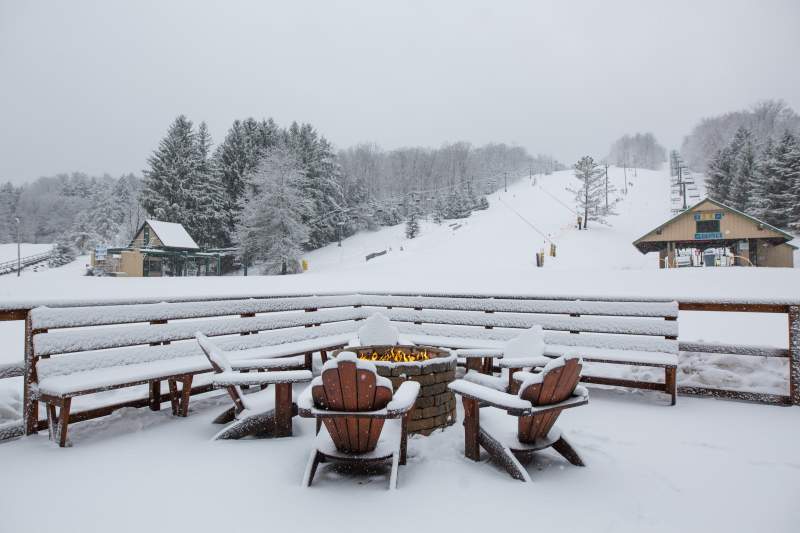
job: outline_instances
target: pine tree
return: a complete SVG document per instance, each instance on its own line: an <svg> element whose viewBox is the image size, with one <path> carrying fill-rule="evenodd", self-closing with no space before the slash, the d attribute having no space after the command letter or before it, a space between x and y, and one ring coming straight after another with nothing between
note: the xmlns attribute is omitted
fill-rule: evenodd
<svg viewBox="0 0 800 533"><path fill-rule="evenodd" d="M619 199L610 200L606 208L606 193L605 170L589 156L583 156L574 166L574 174L581 184L577 189L568 188L569 191L574 193L576 202L583 214L583 227L586 228L590 220L606 224L608 216L617 214L612 210Z"/></svg>
<svg viewBox="0 0 800 533"><path fill-rule="evenodd" d="M225 138L214 154L214 164L224 188L224 205L223 209L227 227L226 234L231 237L236 229L239 215L246 195L251 188L251 178L264 154L282 142L282 133L272 119L259 122L251 117L243 121L235 120Z"/></svg>
<svg viewBox="0 0 800 533"><path fill-rule="evenodd" d="M48 261L48 266L53 267L59 267L70 263L75 260L76 255L74 249L70 246L62 242L59 242L54 245L52 253Z"/></svg>
<svg viewBox="0 0 800 533"><path fill-rule="evenodd" d="M229 241L225 208L225 192L215 160L211 156L210 152L212 142L205 123L201 121L196 137L196 171L193 177L191 188L188 192L189 205L187 207L193 216L187 226L187 230L202 247L220 246Z"/></svg>
<svg viewBox="0 0 800 533"><path fill-rule="evenodd" d="M412 203L411 207L410 207L406 224L405 234L408 239L413 239L420 234L419 219L419 211L417 205Z"/></svg>
<svg viewBox="0 0 800 533"><path fill-rule="evenodd" d="M300 187L304 176L300 162L285 148L273 148L262 159L251 179L255 191L246 201L241 212L241 220L238 232L240 250L246 261L253 260L263 262L263 272L267 274L285 274L302 272L300 260L303 245L308 238L309 233L308 228L301 218L301 214L307 210L307 200L303 198Z"/></svg>
<svg viewBox="0 0 800 533"><path fill-rule="evenodd" d="M792 220L792 212L798 199L793 194L796 181L800 178L800 162L792 161L800 151L800 146L796 138L792 133L787 131L777 143L770 142L765 149L758 167L757 178L753 193L753 204L751 210L751 214L779 228L788 228Z"/></svg>
<svg viewBox="0 0 800 533"><path fill-rule="evenodd" d="M728 205L746 213L750 210L752 200L751 195L756 180L757 160L757 152L752 133L744 128L740 128L734 139L732 148L735 154L734 168L728 200Z"/></svg>
<svg viewBox="0 0 800 533"><path fill-rule="evenodd" d="M489 208L489 204L488 200L486 196L481 196L478 202L478 207L475 208L478 210L485 210Z"/></svg>
<svg viewBox="0 0 800 533"><path fill-rule="evenodd" d="M15 217L16 207L20 194L20 190L16 188L9 182L0 187L0 243L15 242L16 238L16 226Z"/></svg>
<svg viewBox="0 0 800 533"><path fill-rule="evenodd" d="M729 147L724 147L718 151L709 164L706 181L707 196L722 203L727 203L733 172L733 158Z"/></svg>
<svg viewBox="0 0 800 533"><path fill-rule="evenodd" d="M187 211L187 193L197 172L198 161L197 157L196 138L192 128L192 122L181 114L173 123L168 130L166 137L161 141L158 148L148 160L149 169L145 170L142 194L142 204L146 211L155 219L189 225L193 213Z"/></svg>
<svg viewBox="0 0 800 533"><path fill-rule="evenodd" d="M434 202L433 211L433 221L437 224L441 224L446 217L446 207L445 203L440 195L437 195Z"/></svg>

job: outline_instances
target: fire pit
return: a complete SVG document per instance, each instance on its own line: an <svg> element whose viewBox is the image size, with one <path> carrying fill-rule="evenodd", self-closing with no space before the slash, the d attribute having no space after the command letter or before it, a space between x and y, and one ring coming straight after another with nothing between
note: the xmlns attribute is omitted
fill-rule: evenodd
<svg viewBox="0 0 800 533"><path fill-rule="evenodd" d="M379 375L390 379L395 390L407 379L419 382L421 387L408 427L410 433L427 435L439 428L444 428L454 423L456 419L456 401L453 393L446 386L455 379L456 357L445 350L426 346L385 346L374 345L370 346L353 347L335 352L334 356L343 351L355 352L360 359L371 361L376 365Z"/></svg>

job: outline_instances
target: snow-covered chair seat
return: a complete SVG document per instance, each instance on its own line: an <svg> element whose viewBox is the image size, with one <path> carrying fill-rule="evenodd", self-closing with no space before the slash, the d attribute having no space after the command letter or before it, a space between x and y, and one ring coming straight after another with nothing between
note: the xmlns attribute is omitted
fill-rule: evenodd
<svg viewBox="0 0 800 533"><path fill-rule="evenodd" d="M517 372L514 377L521 380L518 394L512 394L497 388L498 383L492 377L470 371L464 379L454 381L448 387L463 398L465 417L465 456L476 461L480 460L480 446L503 466L511 476L522 481L530 481L530 476L517 458L531 455L535 451L551 447L574 465L583 466L583 461L555 424L562 410L588 404L588 390L578 384L581 375L582 361L577 355L571 354L549 361L539 373ZM515 429L509 418L500 419L488 417L483 421L480 416L480 406L488 406L500 409L517 418Z"/></svg>
<svg viewBox="0 0 800 533"><path fill-rule="evenodd" d="M212 382L215 387L224 387L235 405L215 419L216 423L232 422L216 434L213 439L223 439L240 438L248 435L263 434L279 437L292 435L292 425L291 420L294 413L294 405L292 401L292 384L310 381L313 376L309 370L283 370L264 372L275 360L258 360L240 361L235 364L230 363L228 355L203 334L198 332L195 337L215 372ZM264 388L253 394L244 394L241 387L250 385L273 386L274 391ZM242 371L257 370L257 373L242 373Z"/></svg>
<svg viewBox="0 0 800 533"><path fill-rule="evenodd" d="M406 463L407 434L407 423L420 389L419 383L407 380L393 393L391 381L378 375L375 365L371 362L359 360L353 352L342 352L337 357L326 362L321 373L301 395L298 400L299 414L304 417L316 418L318 431L304 475L303 485L310 486L320 463L327 460L363 464L391 460L392 467L389 483L390 490L396 488L398 467Z"/></svg>

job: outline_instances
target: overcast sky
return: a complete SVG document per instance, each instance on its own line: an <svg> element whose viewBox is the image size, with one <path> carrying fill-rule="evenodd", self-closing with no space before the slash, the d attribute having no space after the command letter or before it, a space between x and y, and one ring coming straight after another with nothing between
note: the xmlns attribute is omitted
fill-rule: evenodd
<svg viewBox="0 0 800 533"><path fill-rule="evenodd" d="M235 2L99 1L95 2L0 0L0 180L22 181L60 172L139 173L171 121L181 112L197 122L205 119L217 143L235 118L272 117L285 126L293 120L310 122L339 148L370 140L386 148L413 145L436 146L449 141L517 143L533 153L550 153L568 163L585 153L603 157L613 139L627 132L652 130L665 147L673 148L701 117L746 107L764 98L781 98L800 111L800 1L606 1L514 2L492 1Z"/></svg>

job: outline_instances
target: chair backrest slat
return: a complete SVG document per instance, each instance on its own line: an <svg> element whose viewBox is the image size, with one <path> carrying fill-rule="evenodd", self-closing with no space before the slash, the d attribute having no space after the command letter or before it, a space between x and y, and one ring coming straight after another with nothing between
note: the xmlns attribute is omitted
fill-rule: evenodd
<svg viewBox="0 0 800 533"><path fill-rule="evenodd" d="M312 387L312 398L317 409L352 412L364 412L382 409L388 404L392 397L391 385L386 382L385 378L380 378L373 364L357 362L354 354L347 356L348 352L342 352L337 358L326 363L321 376L321 383ZM384 423L383 419L368 419L344 416L346 417L323 418L323 422L338 450L349 453L364 453L374 450Z"/></svg>
<svg viewBox="0 0 800 533"><path fill-rule="evenodd" d="M545 406L555 404L568 399L573 392L580 379L582 364L579 358L570 357L556 359L544 371L541 381L524 386L520 391L519 396L523 399L529 400L534 406ZM519 417L518 428L518 437L521 442L533 443L540 438L545 438L560 414L560 410L548 412L548 413Z"/></svg>

